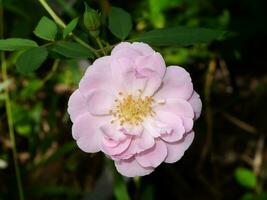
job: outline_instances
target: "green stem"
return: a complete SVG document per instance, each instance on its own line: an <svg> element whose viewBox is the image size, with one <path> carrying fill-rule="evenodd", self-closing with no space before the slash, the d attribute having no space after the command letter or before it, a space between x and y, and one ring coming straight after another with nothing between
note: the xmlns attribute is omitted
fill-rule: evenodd
<svg viewBox="0 0 267 200"><path fill-rule="evenodd" d="M39 1L46 10L51 16L54 20L61 28L65 28L66 26L65 24L57 15L48 4L46 1L47 0L39 0Z"/></svg>
<svg viewBox="0 0 267 200"><path fill-rule="evenodd" d="M13 159L15 167L16 178L18 187L19 195L20 200L24 200L24 196L21 178L20 171L19 167L18 160L16 145L15 137L14 132L14 126L12 114L11 103L8 91L8 86L7 88L6 86L4 96L5 94L5 104L7 115L7 117L9 132L12 148ZM1 63L2 73L2 77L4 82L8 80L6 66L5 57L4 52L1 52L1 58L2 62Z"/></svg>
<svg viewBox="0 0 267 200"><path fill-rule="evenodd" d="M20 171L19 167L18 160L16 145L15 137L14 132L14 125L12 115L11 103L9 94L8 87L5 87L4 95L5 97L5 104L7 116L8 126L9 132L12 148L13 159L15 168L16 178L18 187L19 197L20 200L24 200L24 196L21 178ZM2 76L3 82L6 82L8 80L7 71L7 65L5 56L4 52L1 52L1 62ZM3 38L4 33L3 21L4 23L3 14L2 0L0 0L0 38Z"/></svg>
<svg viewBox="0 0 267 200"><path fill-rule="evenodd" d="M56 59L53 64L51 71L45 76L42 82L42 86L43 85L53 76L57 69L59 65L60 61L59 59Z"/></svg>
<svg viewBox="0 0 267 200"><path fill-rule="evenodd" d="M47 0L39 0L40 3L50 15L53 19L55 22L56 23L63 29L67 26L66 25L57 15L49 5L46 1ZM98 57L99 57L99 55L97 51L92 47L85 42L77 36L72 33L69 34L73 35L74 40L81 44L82 45L89 49Z"/></svg>
<svg viewBox="0 0 267 200"><path fill-rule="evenodd" d="M101 41L98 35L96 38L95 38L97 43L101 50L104 55L107 55Z"/></svg>

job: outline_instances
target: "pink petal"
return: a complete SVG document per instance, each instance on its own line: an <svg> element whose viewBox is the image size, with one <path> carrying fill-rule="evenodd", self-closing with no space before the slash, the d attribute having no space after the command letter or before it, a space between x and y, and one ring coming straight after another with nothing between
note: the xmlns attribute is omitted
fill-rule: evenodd
<svg viewBox="0 0 267 200"><path fill-rule="evenodd" d="M148 44L141 42L136 42L132 43L132 48L142 53L142 55L149 55L154 53L155 52Z"/></svg>
<svg viewBox="0 0 267 200"><path fill-rule="evenodd" d="M156 105L154 108L154 110L156 113L162 111L166 112L173 113L181 117L185 117L193 119L194 117L194 112L192 106L186 100L180 99L167 99L164 103Z"/></svg>
<svg viewBox="0 0 267 200"><path fill-rule="evenodd" d="M97 152L101 149L99 147L100 141L103 135L99 130L99 126L104 123L107 118L105 117L95 117L91 115L88 113L83 113L85 114L79 116L75 121L72 127L72 132L73 138L78 141L77 142L78 145L83 151L92 153Z"/></svg>
<svg viewBox="0 0 267 200"><path fill-rule="evenodd" d="M143 135L133 137L132 141L128 148L125 151L115 157L122 159L127 159L133 156L137 153L138 153L142 152L151 148L155 145L155 141L153 137L146 131L148 130L143 130L145 131L141 134Z"/></svg>
<svg viewBox="0 0 267 200"><path fill-rule="evenodd" d="M138 136L142 134L144 129L143 125L139 124L141 125L136 125L124 124L122 128L120 129L125 133L123 134L129 135Z"/></svg>
<svg viewBox="0 0 267 200"><path fill-rule="evenodd" d="M132 44L128 42L121 42L121 43L114 47L111 53L111 56L116 58L117 57L126 57L133 60L142 55L141 53L133 48L132 49Z"/></svg>
<svg viewBox="0 0 267 200"><path fill-rule="evenodd" d="M193 123L194 123L193 119L186 117L182 117L183 125L185 129L186 134L187 133L191 131L193 127Z"/></svg>
<svg viewBox="0 0 267 200"><path fill-rule="evenodd" d="M173 143L166 143L167 146L168 154L164 162L169 163L173 163L177 161L183 156L185 151L188 149L192 142L194 138L194 133L193 131L185 135L185 137L180 141Z"/></svg>
<svg viewBox="0 0 267 200"><path fill-rule="evenodd" d="M157 139L154 147L150 149L140 153L135 156L136 159L139 164L144 167L154 167L154 168L161 164L165 159L167 155L167 148L165 142L159 139Z"/></svg>
<svg viewBox="0 0 267 200"><path fill-rule="evenodd" d="M131 91L132 88L135 71L133 64L133 62L129 59L125 57L121 57L123 58L114 58L111 63L112 74L113 78L113 85L117 84L118 86L118 90L120 90L120 92L127 92Z"/></svg>
<svg viewBox="0 0 267 200"><path fill-rule="evenodd" d="M94 90L88 95L87 100L87 108L90 113L94 115L108 115L110 110L113 108L114 104L115 96L114 96L107 91L103 90Z"/></svg>
<svg viewBox="0 0 267 200"><path fill-rule="evenodd" d="M113 139L113 142L117 142L117 145L111 145L110 143L110 139L106 137L103 137L100 147L103 152L108 155L110 155L110 156L119 154L126 150L129 146L131 142L131 138L129 135L125 140L121 141L114 141Z"/></svg>
<svg viewBox="0 0 267 200"><path fill-rule="evenodd" d="M163 81L162 88L155 94L155 98L158 99L162 99L177 98L177 99L181 98L186 100L190 98L193 92L193 84L192 84L190 76L188 72L182 68L178 66L171 66L167 68L166 73L163 79Z"/></svg>
<svg viewBox="0 0 267 200"><path fill-rule="evenodd" d="M160 124L165 124L165 128L168 128L172 130L171 133L167 133L161 132L161 139L162 139L167 142L174 142L179 140L182 139L183 136L185 132L185 128L184 128L182 119L178 116L174 114L167 112L158 112L157 115L157 119L162 123ZM159 126L158 128L159 132L161 128Z"/></svg>
<svg viewBox="0 0 267 200"><path fill-rule="evenodd" d="M132 159L125 160L115 161L115 165L118 172L127 177L143 176L146 175L151 174L149 173L153 172L154 168L147 168L143 167L140 165L138 163L134 158L130 158Z"/></svg>
<svg viewBox="0 0 267 200"><path fill-rule="evenodd" d="M114 123L112 124L109 122L107 122L107 123L100 127L100 129L106 137L107 137L115 141L122 141L126 139L127 137L127 135L126 135L120 130L121 128L119 125Z"/></svg>
<svg viewBox="0 0 267 200"><path fill-rule="evenodd" d="M82 78L79 84L79 88L84 97L88 97L87 96L92 90L99 89L105 89L110 91L110 93L113 89L113 82L110 64L111 62L111 58L110 56L106 56L98 59L90 66L88 68L85 74Z"/></svg>
<svg viewBox="0 0 267 200"><path fill-rule="evenodd" d="M153 96L153 95L160 87L162 83L162 79L156 74L154 75L150 76L152 77L147 78L147 82L146 84L142 95L145 96Z"/></svg>
<svg viewBox="0 0 267 200"><path fill-rule="evenodd" d="M136 69L140 75L141 73L147 77L149 75L146 73L151 72L156 72L161 79L164 76L166 69L165 61L159 53L154 53L154 54L143 56L138 57L135 61Z"/></svg>
<svg viewBox="0 0 267 200"><path fill-rule="evenodd" d="M202 107L202 103L198 94L196 94L198 93L194 91L193 95L192 95L188 101L189 101L189 102L193 108L195 115L195 120L198 119L201 113Z"/></svg>
<svg viewBox="0 0 267 200"><path fill-rule="evenodd" d="M78 117L83 114L87 111L86 108L85 101L84 97L83 97L78 89L73 92L73 93L70 97L68 103L68 108L67 110L70 115L72 122L74 122L77 118Z"/></svg>

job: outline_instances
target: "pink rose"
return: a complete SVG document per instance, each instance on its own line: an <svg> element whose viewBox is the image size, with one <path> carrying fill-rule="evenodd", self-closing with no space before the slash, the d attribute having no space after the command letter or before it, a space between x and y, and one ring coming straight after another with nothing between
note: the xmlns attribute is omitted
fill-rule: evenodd
<svg viewBox="0 0 267 200"><path fill-rule="evenodd" d="M80 82L79 87L70 97L68 105L68 112L73 123L72 134L78 145L84 151L90 153L101 151L114 161L117 169L122 175L130 177L147 175L163 162L168 163L172 163L178 161L191 144L194 138L193 123L199 116L201 112L202 104L198 94L193 90L193 86L189 73L179 66L170 66L166 68L165 63L161 55L153 50L150 46L144 43L133 42L135 43L122 42L113 49L110 56L101 57L94 62L87 70Z"/></svg>

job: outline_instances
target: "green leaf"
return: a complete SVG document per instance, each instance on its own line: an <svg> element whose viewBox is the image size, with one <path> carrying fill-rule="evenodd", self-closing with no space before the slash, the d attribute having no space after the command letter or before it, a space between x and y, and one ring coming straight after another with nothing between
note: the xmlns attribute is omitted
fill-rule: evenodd
<svg viewBox="0 0 267 200"><path fill-rule="evenodd" d="M127 189L125 181L124 181L122 176L120 174L116 173L114 175L114 191L116 199L117 200L130 200L130 199Z"/></svg>
<svg viewBox="0 0 267 200"><path fill-rule="evenodd" d="M93 56L92 52L87 48L77 43L73 42L62 41L57 43L51 48L51 51L53 51L62 55L68 58L88 58L88 57L92 58Z"/></svg>
<svg viewBox="0 0 267 200"><path fill-rule="evenodd" d="M63 33L63 38L64 38L70 33L74 30L78 23L79 19L80 18L76 18L74 19L64 28Z"/></svg>
<svg viewBox="0 0 267 200"><path fill-rule="evenodd" d="M211 29L203 28L199 28L179 27L175 27L171 28L168 28L158 29L143 33L133 40L134 41L139 41L148 43L154 45L159 46L174 45L183 46L187 46L199 43L207 43L212 41L213 40L222 38L226 32L224 31Z"/></svg>
<svg viewBox="0 0 267 200"><path fill-rule="evenodd" d="M242 186L247 188L251 188L252 189L256 187L257 183L257 179L255 175L251 170L246 168L240 167L241 168L237 168L235 172L235 177L238 183Z"/></svg>
<svg viewBox="0 0 267 200"><path fill-rule="evenodd" d="M24 74L31 72L32 72L41 66L41 65L46 59L48 55L47 49L39 47L34 47L32 48L31 48L22 53L18 58L16 62L17 71Z"/></svg>
<svg viewBox="0 0 267 200"><path fill-rule="evenodd" d="M120 8L114 7L112 7L111 12L108 18L109 20L109 29L112 33L114 35L118 38L122 40L124 40L129 34L132 29L132 21L131 17L129 13Z"/></svg>
<svg viewBox="0 0 267 200"><path fill-rule="evenodd" d="M11 38L7 39L0 39L0 50L9 51L13 51L25 49L31 47L38 47L38 44L34 41L28 39L16 38Z"/></svg>
<svg viewBox="0 0 267 200"><path fill-rule="evenodd" d="M48 18L44 16L45 17L42 17L35 29L34 32L34 33L36 36L45 40L52 41L54 41L56 37L58 29L57 30L57 25L53 21Z"/></svg>

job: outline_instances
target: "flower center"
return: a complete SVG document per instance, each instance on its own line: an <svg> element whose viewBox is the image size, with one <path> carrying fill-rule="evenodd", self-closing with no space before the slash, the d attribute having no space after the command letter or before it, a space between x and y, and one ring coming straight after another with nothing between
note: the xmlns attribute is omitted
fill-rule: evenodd
<svg viewBox="0 0 267 200"><path fill-rule="evenodd" d="M144 97L145 98L138 97L134 98L132 95L128 95L119 100L115 98L115 102L117 102L116 108L114 110L110 110L110 114L114 115L115 120L112 120L111 123L114 123L114 121L119 120L121 126L125 123L127 123L133 125L139 125L139 123L143 122L144 118L148 116L154 116L155 112L152 109L152 104L154 101L152 97L148 96ZM119 95L123 97L123 95L120 91Z"/></svg>

